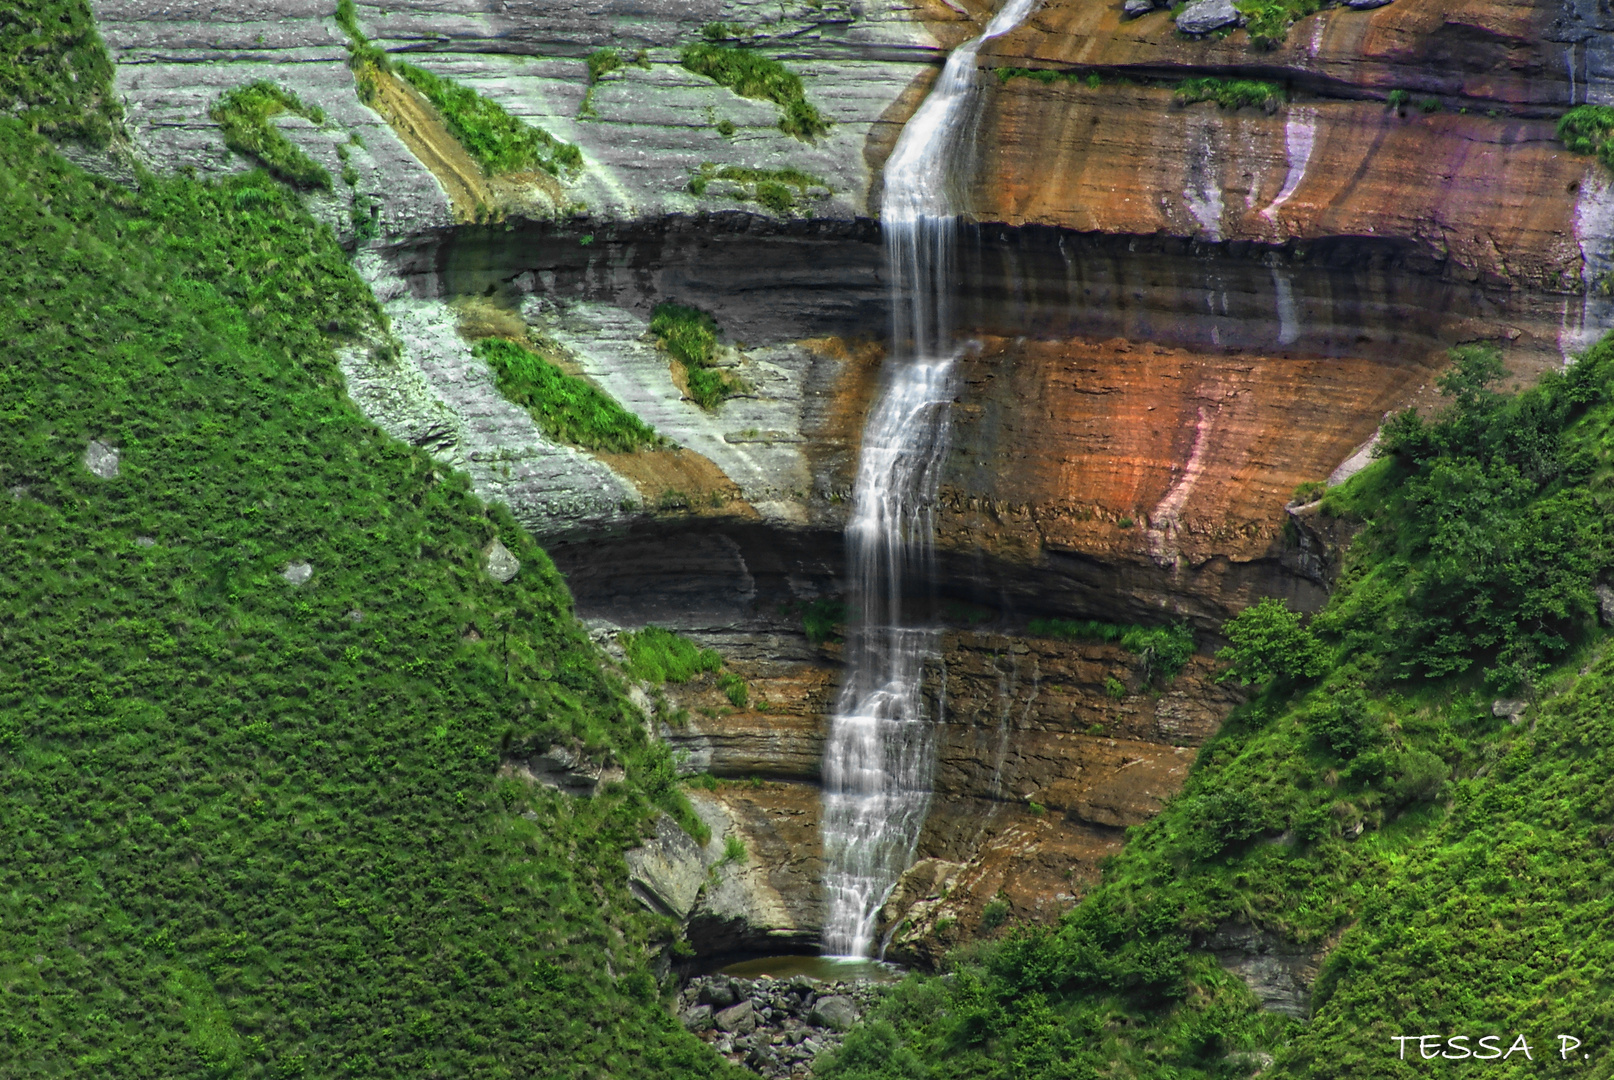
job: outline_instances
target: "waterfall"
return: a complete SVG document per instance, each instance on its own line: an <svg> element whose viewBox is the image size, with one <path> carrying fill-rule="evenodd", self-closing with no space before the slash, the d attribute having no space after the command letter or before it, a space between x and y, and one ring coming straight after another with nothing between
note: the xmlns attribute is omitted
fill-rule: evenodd
<svg viewBox="0 0 1614 1080"><path fill-rule="evenodd" d="M976 80L976 56L983 41L1012 29L1027 16L1037 0L1008 0L980 36L953 50L933 91L908 122L887 164L881 216L892 294L892 341L881 394L866 422L847 533L850 605L855 617L847 648L847 675L838 698L825 754L823 836L829 906L822 944L826 955L861 957L871 954L876 917L901 872L909 866L929 807L934 758L933 721L925 715L919 687L924 663L936 653L937 633L930 625L910 625L903 612L904 594L929 581L937 473L946 447L955 355L949 303L956 218L949 187Z"/></svg>

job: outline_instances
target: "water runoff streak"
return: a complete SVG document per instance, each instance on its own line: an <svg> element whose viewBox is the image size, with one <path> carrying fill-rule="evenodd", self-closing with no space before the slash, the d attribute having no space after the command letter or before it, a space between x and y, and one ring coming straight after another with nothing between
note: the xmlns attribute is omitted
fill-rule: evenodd
<svg viewBox="0 0 1614 1080"><path fill-rule="evenodd" d="M976 84L976 56L982 43L1019 25L1038 0L1009 0L980 36L954 49L935 88L908 122L887 164L881 216L893 301L892 343L882 391L866 424L847 535L850 577L848 598L856 616L847 651L847 676L837 702L825 755L823 836L829 906L822 945L826 955L860 957L871 955L877 914L902 871L909 867L929 806L934 760L934 731L920 697L923 664L936 653L937 632L929 625L911 625L904 619L903 595L930 579L934 500L946 442L956 354L949 308L956 215L949 192L950 173Z"/></svg>

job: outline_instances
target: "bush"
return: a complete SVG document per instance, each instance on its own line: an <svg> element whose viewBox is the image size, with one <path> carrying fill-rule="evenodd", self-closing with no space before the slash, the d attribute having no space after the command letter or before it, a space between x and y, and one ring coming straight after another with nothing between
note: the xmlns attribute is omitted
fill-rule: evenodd
<svg viewBox="0 0 1614 1080"><path fill-rule="evenodd" d="M1569 110L1559 120L1556 130L1557 137L1568 150L1580 154L1596 154L1605 165L1614 168L1614 145L1611 145L1610 135L1614 130L1614 107L1603 105L1582 105Z"/></svg>
<svg viewBox="0 0 1614 1080"><path fill-rule="evenodd" d="M1302 625L1301 616L1291 610L1280 600L1268 597L1224 623L1223 634L1231 643L1217 653L1217 657L1230 665L1218 680L1236 679L1242 686L1263 685L1276 679L1296 681L1314 678L1323 673L1327 658L1326 649L1311 631Z"/></svg>
<svg viewBox="0 0 1614 1080"><path fill-rule="evenodd" d="M220 125L225 144L232 149L261 163L273 176L304 189L331 190L331 174L295 146L270 122L272 117L288 111L318 124L324 124L324 113L316 107L305 106L295 94L267 81L261 80L225 93L209 110L209 116Z"/></svg>
<svg viewBox="0 0 1614 1080"><path fill-rule="evenodd" d="M843 601L820 599L807 604L802 610L802 624L804 633L812 644L819 645L827 641L840 639L840 630L847 618L847 608Z"/></svg>
<svg viewBox="0 0 1614 1080"><path fill-rule="evenodd" d="M528 409L544 432L551 437L586 449L613 452L632 452L657 445L660 441L655 431L598 388L580 377L569 375L534 352L509 340L485 339L476 344L473 351L493 369L499 389L507 399Z"/></svg>
<svg viewBox="0 0 1614 1080"><path fill-rule="evenodd" d="M627 670L633 677L656 684L668 682L685 683L699 674L717 672L722 668L722 658L715 650L701 649L686 638L673 631L651 625L638 632L623 632L617 639L627 656Z"/></svg>
<svg viewBox="0 0 1614 1080"><path fill-rule="evenodd" d="M705 162L691 178L688 189L698 196L706 194L713 181L726 181L728 186L722 193L737 201L757 203L782 216L791 216L797 213L810 188L821 187L826 195L833 191L822 179L793 168L761 170L735 166L720 166L712 162ZM734 126L726 120L717 125L723 134L733 134Z"/></svg>
<svg viewBox="0 0 1614 1080"><path fill-rule="evenodd" d="M1371 712L1366 698L1359 693L1351 694L1336 692L1310 711L1301 715L1302 721L1324 747L1337 757L1348 761L1380 741L1381 726Z"/></svg>
<svg viewBox="0 0 1614 1080"><path fill-rule="evenodd" d="M737 707L745 707L749 700L749 692L747 684L740 676L731 672L725 672L718 678L718 685L724 692L731 704Z"/></svg>
<svg viewBox="0 0 1614 1080"><path fill-rule="evenodd" d="M1264 50L1275 48L1283 42L1292 23L1321 9L1321 0L1236 0L1234 7L1246 16L1246 29L1253 47Z"/></svg>
<svg viewBox="0 0 1614 1080"><path fill-rule="evenodd" d="M799 139L808 140L829 132L830 124L805 98L801 79L779 62L748 50L707 43L688 46L681 53L680 62L687 70L705 76L743 96L775 102L781 109L780 130Z"/></svg>
<svg viewBox="0 0 1614 1080"><path fill-rule="evenodd" d="M497 103L451 80L406 63L395 63L392 69L417 89L438 109L450 131L488 176L538 169L557 176L580 169L584 163L579 148L564 142L508 113Z"/></svg>

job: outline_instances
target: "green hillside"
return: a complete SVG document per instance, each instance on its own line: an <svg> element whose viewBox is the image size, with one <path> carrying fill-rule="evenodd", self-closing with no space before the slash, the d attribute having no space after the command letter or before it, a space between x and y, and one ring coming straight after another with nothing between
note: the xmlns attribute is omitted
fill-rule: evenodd
<svg viewBox="0 0 1614 1080"><path fill-rule="evenodd" d="M16 120L0 120L0 198L9 236L0 254L0 758L0 1074L10 1077L706 1077L728 1069L666 1014L646 949L672 933L627 896L622 856L660 806L685 815L664 749L651 745L571 614L568 592L546 557L507 516L473 499L464 480L371 427L345 399L332 348L379 324L379 313L333 238L261 171L216 185L143 177L137 194L83 175ZM561 741L626 766L629 779L593 801L552 794L494 775L502 748ZM482 550L497 537L522 561L519 576L502 586L481 570ZM91 439L119 448L118 476L101 479L85 465ZM280 572L292 562L310 563L312 579L295 587Z"/></svg>

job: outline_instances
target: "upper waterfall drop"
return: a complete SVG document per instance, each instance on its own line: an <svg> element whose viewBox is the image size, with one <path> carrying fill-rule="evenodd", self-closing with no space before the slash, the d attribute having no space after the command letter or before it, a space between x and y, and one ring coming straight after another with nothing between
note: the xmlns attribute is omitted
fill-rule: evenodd
<svg viewBox="0 0 1614 1080"><path fill-rule="evenodd" d="M822 946L827 955L862 957L872 953L877 915L900 874L909 866L929 807L934 758L933 718L926 717L920 687L925 662L936 654L937 631L904 620L903 594L930 581L934 504L948 435L955 354L949 304L956 216L949 189L953 161L976 85L976 56L983 42L1018 26L1038 0L1009 0L979 36L953 50L934 89L905 127L886 166L881 220L892 291L892 341L881 394L865 426L847 534L850 605L857 619L847 649L847 674L837 702L825 754L823 837L829 905Z"/></svg>

